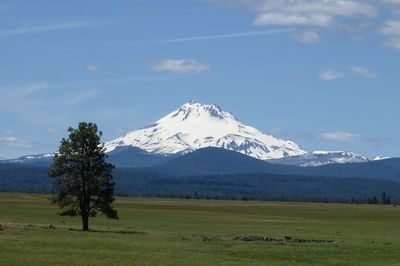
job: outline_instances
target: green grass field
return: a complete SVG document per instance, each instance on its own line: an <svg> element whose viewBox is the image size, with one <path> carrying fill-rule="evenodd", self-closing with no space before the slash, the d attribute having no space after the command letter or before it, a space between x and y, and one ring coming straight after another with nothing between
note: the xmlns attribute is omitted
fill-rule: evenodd
<svg viewBox="0 0 400 266"><path fill-rule="evenodd" d="M57 216L57 207L50 204L45 195L11 194L0 194L0 223L4 229L0 234L0 265L198 265L400 265L400 208L384 206L322 204L194 200L142 199L118 198L115 205L120 215L120 220L116 221L99 217L91 220L91 226L96 232L80 232L80 219ZM289 242L233 241L235 237L250 235L264 236L282 238L286 235L299 239L334 240L334 243L295 243ZM57 229L48 229L52 223Z"/></svg>

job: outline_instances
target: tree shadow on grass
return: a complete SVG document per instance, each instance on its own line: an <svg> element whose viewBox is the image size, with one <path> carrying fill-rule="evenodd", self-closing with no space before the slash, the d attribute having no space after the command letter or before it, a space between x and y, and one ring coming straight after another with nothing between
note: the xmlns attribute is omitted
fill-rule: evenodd
<svg viewBox="0 0 400 266"><path fill-rule="evenodd" d="M144 234L146 233L134 230L104 230L96 229L92 229L88 231L86 231L86 232L91 233L111 233L120 234L124 234L137 235ZM82 229L70 228L68 228L69 231L84 232Z"/></svg>
<svg viewBox="0 0 400 266"><path fill-rule="evenodd" d="M46 225L40 224L33 224L13 223L3 223L5 224L0 224L0 233L5 233L6 229L19 228L26 230L37 229L54 230L58 229L60 230L64 230L80 232L85 232L81 229L75 228L69 228L62 226L57 226L53 224ZM104 233L125 234L136 235L147 234L144 232L142 232L131 229L127 230L112 230L108 229L92 229L87 232L92 233Z"/></svg>

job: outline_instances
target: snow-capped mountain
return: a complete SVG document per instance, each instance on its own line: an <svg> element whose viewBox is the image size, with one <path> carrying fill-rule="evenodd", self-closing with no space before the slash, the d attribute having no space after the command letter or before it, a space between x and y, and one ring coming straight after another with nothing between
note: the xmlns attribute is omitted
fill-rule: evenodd
<svg viewBox="0 0 400 266"><path fill-rule="evenodd" d="M105 143L105 147L110 161L120 166L140 167L157 164L169 158L173 158L202 148L213 147L231 150L262 160L267 160L271 163L307 167L312 167L333 164L358 163L369 162L368 158L351 152L335 151L324 151L306 152L292 141L282 139L263 133L255 128L244 124L232 114L222 110L219 106L191 102L183 105L148 127L132 131L121 137ZM51 164L54 153L24 156L17 159L0 161L2 163ZM387 159L378 157L374 160Z"/></svg>
<svg viewBox="0 0 400 266"><path fill-rule="evenodd" d="M105 144L106 152L110 152L120 146L129 146L138 147L146 151L151 153L167 155L172 154L187 153L201 148L210 147L215 147L227 149L242 153L263 160L282 158L290 156L298 156L307 153L295 143L291 141L277 138L261 132L255 128L246 125L240 122L233 114L223 111L219 106L203 104L191 101L193 102L185 104L148 127L133 131L128 133L124 136L120 137Z"/></svg>
<svg viewBox="0 0 400 266"><path fill-rule="evenodd" d="M297 156L288 157L279 159L271 160L268 162L279 164L292 165L306 167L313 167L331 164L359 163L364 163L369 161L369 159L365 157L351 152L343 151L316 151Z"/></svg>
<svg viewBox="0 0 400 266"><path fill-rule="evenodd" d="M50 163L53 159L54 155L54 153L43 153L45 154L29 155L20 157L16 159L2 160L0 160L0 163L12 163L31 164L38 164L36 163L42 164L46 164Z"/></svg>

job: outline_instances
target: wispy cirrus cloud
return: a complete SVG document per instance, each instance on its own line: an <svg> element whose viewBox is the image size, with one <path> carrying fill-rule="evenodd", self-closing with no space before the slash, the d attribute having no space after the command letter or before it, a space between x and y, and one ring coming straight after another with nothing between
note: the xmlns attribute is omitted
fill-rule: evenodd
<svg viewBox="0 0 400 266"><path fill-rule="evenodd" d="M31 26L0 30L0 37L22 35L40 33L52 31L66 30L70 29L83 28L87 28L91 27L108 25L113 24L113 22L102 20L84 20L80 21L55 22L47 24Z"/></svg>
<svg viewBox="0 0 400 266"><path fill-rule="evenodd" d="M392 143L392 139L391 138L381 137L373 137L363 136L358 134L346 132L334 131L336 132L324 132L316 135L313 137L317 140L320 140L338 142L364 142L377 145Z"/></svg>
<svg viewBox="0 0 400 266"><path fill-rule="evenodd" d="M23 85L17 86L6 87L0 88L1 99L5 101L7 101L11 99L16 99L33 94L34 94L43 90L49 87L49 86L48 82L42 81L44 82L36 82Z"/></svg>
<svg viewBox="0 0 400 266"><path fill-rule="evenodd" d="M366 79L370 79L375 78L377 77L377 73L376 73L372 70L365 67L359 66L352 66L347 70L343 71L339 71L331 69L327 69L321 70L319 72L319 76L321 80L327 81L331 81L340 79L353 76L360 77Z"/></svg>
<svg viewBox="0 0 400 266"><path fill-rule="evenodd" d="M291 28L283 28L279 29L273 29L261 31L252 31L244 32L228 33L212 35L190 36L186 37L174 38L150 42L139 42L129 43L126 45L140 46L144 45L159 44L166 44L186 42L206 41L211 40L225 39L242 38L254 36L273 35L293 32L297 29Z"/></svg>
<svg viewBox="0 0 400 266"><path fill-rule="evenodd" d="M320 134L319 134L315 137L318 139L323 140L334 141L349 142L362 140L362 138L360 135L346 132L325 132Z"/></svg>
<svg viewBox="0 0 400 266"><path fill-rule="evenodd" d="M181 38L169 39L157 42L160 43L167 43L186 42L195 41L208 40L221 39L236 38L253 36L268 35L274 34L285 33L294 31L295 30L291 28L288 28L284 29L277 29L261 31L239 32L241 33L232 33L216 35L212 35L200 36Z"/></svg>
<svg viewBox="0 0 400 266"><path fill-rule="evenodd" d="M13 136L8 136L0 138L0 144L6 146L10 147L23 148L33 148L37 146L36 144L29 142L25 140L20 139Z"/></svg>
<svg viewBox="0 0 400 266"><path fill-rule="evenodd" d="M359 75L365 78L369 79L377 77L377 74L373 71L367 68L359 66L354 66L350 68L350 71L354 74Z"/></svg>
<svg viewBox="0 0 400 266"><path fill-rule="evenodd" d="M203 72L209 70L210 67L208 65L204 64L192 59L165 59L161 60L151 61L147 63L154 71L159 72L168 72L170 73L181 74L198 73Z"/></svg>
<svg viewBox="0 0 400 266"><path fill-rule="evenodd" d="M338 71L330 69L325 69L320 71L319 72L319 76L321 80L327 81L331 81L343 78L346 76L345 73Z"/></svg>
<svg viewBox="0 0 400 266"><path fill-rule="evenodd" d="M71 103L78 104L76 103L81 103L95 98L101 95L102 93L102 91L98 89L94 88L90 89L88 89L82 90L74 95L71 99Z"/></svg>
<svg viewBox="0 0 400 266"><path fill-rule="evenodd" d="M98 66L91 64L89 65L87 65L86 68L86 72L93 75L97 75L101 73L100 68L99 70Z"/></svg>

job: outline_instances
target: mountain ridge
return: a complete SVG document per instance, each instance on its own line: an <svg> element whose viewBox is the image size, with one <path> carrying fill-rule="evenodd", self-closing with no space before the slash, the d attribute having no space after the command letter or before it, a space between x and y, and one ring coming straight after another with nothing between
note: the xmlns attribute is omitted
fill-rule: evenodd
<svg viewBox="0 0 400 266"><path fill-rule="evenodd" d="M147 169L151 171L166 173L173 176L212 175L246 173L264 173L282 175L291 175L329 177L364 178L396 180L400 181L400 158L395 158L376 161L370 161L363 163L330 164L313 167L302 167L293 165L275 164L225 149L211 147L197 150L189 154L186 154L156 166Z"/></svg>
<svg viewBox="0 0 400 266"><path fill-rule="evenodd" d="M268 160L268 162L276 164L292 165L296 166L307 167L315 167L332 164L358 163L365 163L371 161L367 158L358 154L352 152L346 151L313 151L315 152L310 152L302 155L296 156L287 157L278 159Z"/></svg>

